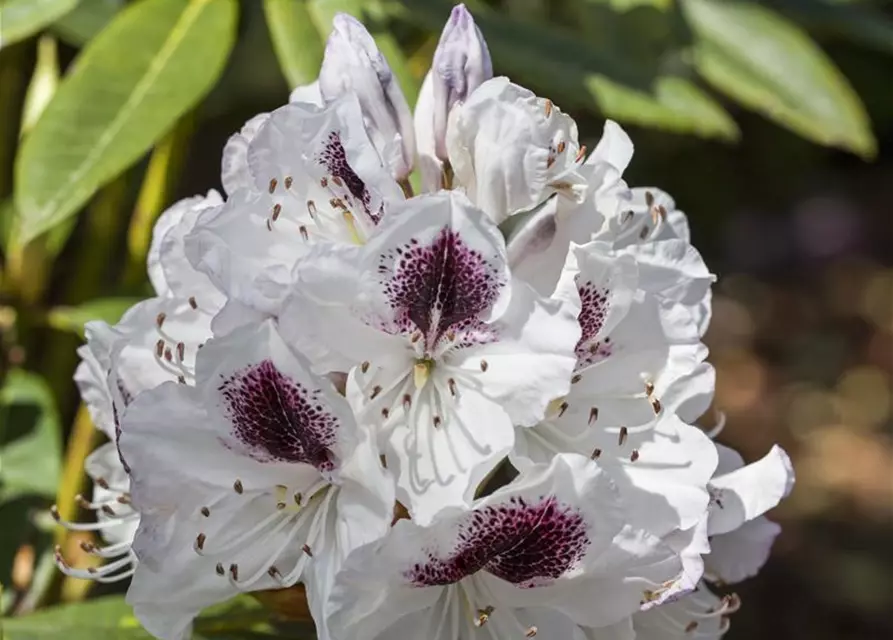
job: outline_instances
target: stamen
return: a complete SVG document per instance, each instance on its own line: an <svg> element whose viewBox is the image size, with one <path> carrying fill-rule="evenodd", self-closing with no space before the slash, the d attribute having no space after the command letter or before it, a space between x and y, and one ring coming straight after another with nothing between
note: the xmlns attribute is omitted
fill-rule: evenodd
<svg viewBox="0 0 893 640"><path fill-rule="evenodd" d="M389 416L389 408L385 407L381 409L381 414L384 419L387 419Z"/></svg>
<svg viewBox="0 0 893 640"><path fill-rule="evenodd" d="M639 455L640 455L638 450L634 449L632 452L630 457L630 461L634 463L635 462L639 459Z"/></svg>
<svg viewBox="0 0 893 640"><path fill-rule="evenodd" d="M273 194L278 183L277 179L275 178L271 178L268 190L270 194Z"/></svg>
<svg viewBox="0 0 893 640"><path fill-rule="evenodd" d="M408 412L411 407L412 403L412 398L410 394L407 393L403 395L402 402L403 407L404 411Z"/></svg>
<svg viewBox="0 0 893 640"><path fill-rule="evenodd" d="M238 564L234 563L230 565L229 570L230 575L233 581L237 582L239 573L238 572Z"/></svg>
<svg viewBox="0 0 893 640"><path fill-rule="evenodd" d="M433 415L433 424L435 428L439 428L442 422L440 416L435 415L434 417Z"/></svg>
<svg viewBox="0 0 893 640"><path fill-rule="evenodd" d="M299 227L299 231L301 235L303 240L306 241L310 238L307 231L306 226L302 225Z"/></svg>
<svg viewBox="0 0 893 640"><path fill-rule="evenodd" d="M166 315L163 311L156 316L156 324L157 328L161 329L166 319Z"/></svg>
<svg viewBox="0 0 893 640"><path fill-rule="evenodd" d="M449 378L448 381L448 386L451 396L456 397L457 395L457 386L455 381L454 378Z"/></svg>
<svg viewBox="0 0 893 640"><path fill-rule="evenodd" d="M581 381L582 379L582 374L575 374L571 379L571 384L575 384Z"/></svg>
<svg viewBox="0 0 893 640"><path fill-rule="evenodd" d="M195 296L190 296L188 300L188 302L191 308L195 310L198 307L197 302Z"/></svg>
<svg viewBox="0 0 893 640"><path fill-rule="evenodd" d="M532 638L536 636L538 632L538 628L536 626L532 626L530 627L529 627L525 635L526 638Z"/></svg>
<svg viewBox="0 0 893 640"><path fill-rule="evenodd" d="M281 213L281 204L277 203L278 204L275 204L272 210L272 221L276 221L280 215Z"/></svg>
<svg viewBox="0 0 893 640"><path fill-rule="evenodd" d="M238 494L242 494L244 489L241 480L238 479L234 482L233 487L234 491Z"/></svg>
<svg viewBox="0 0 893 640"><path fill-rule="evenodd" d="M545 99L545 105L544 103L546 117L550 117L553 109L553 104L551 100L547 99Z"/></svg>
<svg viewBox="0 0 893 640"><path fill-rule="evenodd" d="M582 145L579 150L575 158L575 162L579 162L585 157L587 149L585 145Z"/></svg>
<svg viewBox="0 0 893 640"><path fill-rule="evenodd" d="M367 373L368 370L370 366L370 362L368 361L364 361L361 365L361 369L362 373Z"/></svg>
<svg viewBox="0 0 893 640"><path fill-rule="evenodd" d="M327 188L328 184L328 180L325 176L320 179L320 183L321 187L326 188Z"/></svg>
<svg viewBox="0 0 893 640"><path fill-rule="evenodd" d="M599 458L602 452L603 451L599 448L595 448L592 453L590 457L593 461Z"/></svg>
<svg viewBox="0 0 893 640"><path fill-rule="evenodd" d="M381 385L375 385L370 395L370 400L374 399L381 393L382 389Z"/></svg>
<svg viewBox="0 0 893 640"><path fill-rule="evenodd" d="M484 626L487 622L492 614L494 610L494 606L488 606L482 609L478 609L476 612L476 617L474 621L475 626L480 627Z"/></svg>
<svg viewBox="0 0 893 640"><path fill-rule="evenodd" d="M620 428L618 442L619 446L622 446L626 443L628 435L628 429L625 425Z"/></svg>
<svg viewBox="0 0 893 640"><path fill-rule="evenodd" d="M487 371L489 366L487 361L483 359L480 362L480 367L482 372L486 372Z"/></svg>
<svg viewBox="0 0 893 640"><path fill-rule="evenodd" d="M658 398L652 398L652 407L655 414L659 414L661 411L661 404Z"/></svg>
<svg viewBox="0 0 893 640"><path fill-rule="evenodd" d="M290 189L292 185L294 179L290 176L286 176L284 179L284 186L286 190Z"/></svg>
<svg viewBox="0 0 893 640"><path fill-rule="evenodd" d="M592 407L589 415L588 424L591 425L597 420L599 413L599 409L596 407Z"/></svg>
<svg viewBox="0 0 893 640"><path fill-rule="evenodd" d="M226 572L222 563L217 563L215 569L216 573L221 576L225 575Z"/></svg>
<svg viewBox="0 0 893 640"><path fill-rule="evenodd" d="M649 381L648 380L645 384L646 395L651 396L654 391L654 387L655 389L653 382Z"/></svg>
<svg viewBox="0 0 893 640"><path fill-rule="evenodd" d="M559 406L558 416L559 418L563 416L567 409L568 409L569 405L566 401L563 401Z"/></svg>
<svg viewBox="0 0 893 640"><path fill-rule="evenodd" d="M562 140L558 143L557 147L557 151L558 153L562 153L565 151L566 147L566 142Z"/></svg>
<svg viewBox="0 0 893 640"><path fill-rule="evenodd" d="M302 547L302 551L309 557L313 557L313 554L311 549L309 545L305 543Z"/></svg>
<svg viewBox="0 0 893 640"><path fill-rule="evenodd" d="M156 343L156 347L155 352L157 358L161 358L163 355L165 347L165 343L163 339L159 339Z"/></svg>
<svg viewBox="0 0 893 640"><path fill-rule="evenodd" d="M201 514L205 517L209 517L210 515L210 510L207 506L203 506L200 511Z"/></svg>
<svg viewBox="0 0 893 640"><path fill-rule="evenodd" d="M308 212L312 219L315 219L316 214L317 210L314 200L307 200L307 206Z"/></svg>
<svg viewBox="0 0 893 640"><path fill-rule="evenodd" d="M176 346L177 356L179 361L183 362L185 355L185 344L182 342L178 342Z"/></svg>

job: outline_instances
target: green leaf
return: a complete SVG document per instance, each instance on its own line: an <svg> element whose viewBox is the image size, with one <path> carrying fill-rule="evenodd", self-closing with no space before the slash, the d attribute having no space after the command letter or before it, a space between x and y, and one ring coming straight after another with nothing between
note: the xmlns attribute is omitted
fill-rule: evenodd
<svg viewBox="0 0 893 640"><path fill-rule="evenodd" d="M59 89L31 134L25 140L16 165L16 203L22 222L23 240L30 239L75 213L99 188L137 160L184 114L210 90L224 66L233 41L238 6L234 0L145 0L128 6L82 51L70 75L63 79Z"/></svg>
<svg viewBox="0 0 893 640"><path fill-rule="evenodd" d="M94 599L81 603L52 607L27 616L7 619L1 622L5 640L126 640L149 639L153 637L142 629L131 608L120 595ZM195 622L196 638L214 638L219 640L236 639L287 637L291 636L272 635L272 629L267 622L270 614L263 610L255 600L248 596L240 596L208 610Z"/></svg>
<svg viewBox="0 0 893 640"><path fill-rule="evenodd" d="M53 24L52 29L59 37L69 44L80 47L87 43L101 31L124 5L124 0L90 0L78 4L75 8Z"/></svg>
<svg viewBox="0 0 893 640"><path fill-rule="evenodd" d="M55 496L60 472L61 442L61 430L59 418L51 391L42 378L32 373L14 369L8 374L4 385L0 391L0 493L4 500L24 494L32 493L51 498Z"/></svg>
<svg viewBox="0 0 893 640"><path fill-rule="evenodd" d="M61 17L74 8L79 0L5 0L0 7L0 47L6 46L29 36L39 31Z"/></svg>
<svg viewBox="0 0 893 640"><path fill-rule="evenodd" d="M695 63L698 70L715 88L802 136L821 144L848 149L868 159L876 154L876 145L864 107L849 83L833 63L801 29L773 11L755 4L712 0L684 0L684 8L695 35Z"/></svg>
<svg viewBox="0 0 893 640"><path fill-rule="evenodd" d="M657 79L651 92L641 91L612 81L604 76L591 76L587 82L587 86L605 114L622 122L736 142L740 137L740 131L731 116L711 97L690 81L680 77L662 76Z"/></svg>
<svg viewBox="0 0 893 640"><path fill-rule="evenodd" d="M104 298L90 301L77 306L62 306L51 309L47 315L47 323L54 329L76 333L83 337L85 323L94 320L101 320L111 324L116 324L125 311L138 302L140 298Z"/></svg>
<svg viewBox="0 0 893 640"><path fill-rule="evenodd" d="M56 40L47 34L38 39L37 58L34 72L27 91L22 113L21 134L23 135L30 131L36 123L54 94L58 86L60 73L58 64Z"/></svg>
<svg viewBox="0 0 893 640"><path fill-rule="evenodd" d="M264 11L268 28L277 58L290 88L311 83L317 78L324 52L324 44L312 20L306 0L264 0Z"/></svg>

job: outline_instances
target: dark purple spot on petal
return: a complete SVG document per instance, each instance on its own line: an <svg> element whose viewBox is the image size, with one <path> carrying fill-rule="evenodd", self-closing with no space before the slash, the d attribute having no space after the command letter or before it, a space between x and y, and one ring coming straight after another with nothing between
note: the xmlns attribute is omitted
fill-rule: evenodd
<svg viewBox="0 0 893 640"><path fill-rule="evenodd" d="M224 400L226 413L232 424L232 434L247 447L250 456L261 462L275 461L310 464L322 471L331 470L335 464L331 448L336 440L336 433L340 425L337 417L326 410L322 389L310 390L280 372L269 359L231 374L219 387Z"/></svg>
<svg viewBox="0 0 893 640"><path fill-rule="evenodd" d="M596 287L592 282L586 282L578 285L578 290L581 300L582 307L578 319L581 329L581 336L576 346L577 364L575 370L580 370L605 358L610 354L610 348L606 341L602 342L596 340L603 326L610 307L610 291L606 288Z"/></svg>
<svg viewBox="0 0 893 640"><path fill-rule="evenodd" d="M364 182L349 165L339 132L335 131L329 133L325 146L318 156L318 160L326 169L332 177L340 179L353 197L361 203L365 212L376 225L381 219L382 211L371 211L371 195Z"/></svg>
<svg viewBox="0 0 893 640"><path fill-rule="evenodd" d="M532 504L516 497L506 504L486 507L471 512L461 528L457 548L448 558L442 558L429 552L427 560L416 564L403 575L415 586L442 586L458 582L463 578L483 570L514 584L527 588L546 584L562 576L577 565L589 545L586 523L577 510L549 495Z"/></svg>
<svg viewBox="0 0 893 640"><path fill-rule="evenodd" d="M418 329L425 337L426 350L432 352L440 339L446 338L460 346L492 341L495 337L479 317L492 307L505 283L500 271L479 252L468 247L457 233L445 227L429 245L421 245L415 239L387 254L381 256L378 271L385 276L385 292L397 318L398 332L411 333Z"/></svg>

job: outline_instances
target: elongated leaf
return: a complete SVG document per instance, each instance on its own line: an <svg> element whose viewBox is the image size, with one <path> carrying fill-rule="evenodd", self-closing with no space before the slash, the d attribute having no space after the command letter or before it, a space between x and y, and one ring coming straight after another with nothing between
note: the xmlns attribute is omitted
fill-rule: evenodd
<svg viewBox="0 0 893 640"><path fill-rule="evenodd" d="M78 4L75 8L53 24L51 29L64 41L75 46L80 47L87 43L101 31L124 5L124 0L89 0Z"/></svg>
<svg viewBox="0 0 893 640"><path fill-rule="evenodd" d="M21 134L23 135L32 129L54 94L58 86L60 73L58 64L56 40L52 36L44 35L38 41L37 60L32 78L27 91L22 115Z"/></svg>
<svg viewBox="0 0 893 640"><path fill-rule="evenodd" d="M317 77L323 57L324 44L312 20L306 0L264 0L264 10L267 23L278 61L291 88L313 82Z"/></svg>
<svg viewBox="0 0 893 640"><path fill-rule="evenodd" d="M712 0L684 0L684 9L696 35L695 62L698 70L713 86L745 105L761 112L774 121L813 141L850 150L864 157L872 157L876 152L876 145L864 107L844 76L810 38L795 25L769 9L755 4Z"/></svg>
<svg viewBox="0 0 893 640"><path fill-rule="evenodd" d="M139 298L104 298L90 301L74 307L56 307L48 313L47 320L49 325L57 330L74 332L81 336L84 336L84 324L93 320L102 320L110 324L115 324L127 309L138 302Z"/></svg>
<svg viewBox="0 0 893 640"><path fill-rule="evenodd" d="M0 6L0 47L8 45L25 38L39 31L72 10L79 0L5 0Z"/></svg>
<svg viewBox="0 0 893 640"><path fill-rule="evenodd" d="M4 499L28 493L51 497L55 496L60 470L61 442L61 430L53 396L45 382L37 375L22 371L13 371L8 374L5 384L0 391L0 490Z"/></svg>
<svg viewBox="0 0 893 640"><path fill-rule="evenodd" d="M212 87L225 63L233 41L237 7L235 0L143 0L124 9L81 53L70 76L66 77L32 133L26 138L16 166L16 196L24 240L32 238L76 212L96 190L134 162Z"/></svg>

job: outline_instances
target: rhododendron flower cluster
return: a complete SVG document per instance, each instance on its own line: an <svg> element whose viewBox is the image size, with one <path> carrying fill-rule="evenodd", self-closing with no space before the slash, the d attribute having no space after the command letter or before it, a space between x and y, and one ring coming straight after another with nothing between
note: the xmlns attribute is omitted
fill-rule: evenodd
<svg viewBox="0 0 893 640"><path fill-rule="evenodd" d="M131 308L117 325L89 323L76 380L96 424L110 439L86 461L95 495L81 504L96 511L96 522L61 522L64 527L99 531L106 544L84 547L107 562L99 568L78 569L56 554L65 573L107 581L131 578L127 598L144 628L161 639L186 638L199 611L242 592L303 587L320 638L338 640L521 638L613 639L721 636L739 601L711 590L753 575L765 561L779 528L762 516L789 492L794 477L787 457L778 446L750 466L694 423L711 405L715 377L702 338L710 320L711 274L692 245L685 215L659 189L629 187L621 176L634 151L624 130L610 120L591 152L580 143L575 122L556 105L493 73L486 42L462 4L452 10L413 114L387 63L361 22L337 15L317 83L295 90L288 105L253 118L224 147L222 162L223 195L214 192L177 203L157 220L147 270L157 295Z"/></svg>

